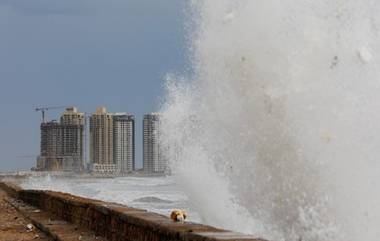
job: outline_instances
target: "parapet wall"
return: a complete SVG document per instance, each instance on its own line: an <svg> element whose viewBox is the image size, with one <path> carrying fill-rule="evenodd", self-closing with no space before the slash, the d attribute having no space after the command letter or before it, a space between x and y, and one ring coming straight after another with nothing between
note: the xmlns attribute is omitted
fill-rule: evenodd
<svg viewBox="0 0 380 241"><path fill-rule="evenodd" d="M242 240L261 241L250 236L231 232L204 225L188 222L173 222L169 217L139 209L131 208L123 205L84 198L64 193L48 191L24 190L13 184L0 182L0 188L7 192L8 194L42 210L47 211L56 217L90 230L94 231L97 235L105 237L110 241L168 241L175 240L194 241Z"/></svg>

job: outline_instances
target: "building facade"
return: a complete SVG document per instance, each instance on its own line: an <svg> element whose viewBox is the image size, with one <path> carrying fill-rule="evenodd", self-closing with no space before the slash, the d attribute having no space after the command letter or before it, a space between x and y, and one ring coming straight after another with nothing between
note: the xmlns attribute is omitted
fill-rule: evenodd
<svg viewBox="0 0 380 241"><path fill-rule="evenodd" d="M71 107L66 109L66 111L62 114L60 119L60 123L62 127L62 136L63 140L62 151L62 155L65 157L72 157L74 164L74 169L79 171L84 169L85 165L84 160L84 141L85 121L85 117L84 113L79 113L75 107Z"/></svg>
<svg viewBox="0 0 380 241"><path fill-rule="evenodd" d="M96 112L91 115L90 120L90 157L93 170L104 170L105 173L112 172L117 169L116 164L113 158L113 115L107 112L105 107L98 107Z"/></svg>
<svg viewBox="0 0 380 241"><path fill-rule="evenodd" d="M42 122L40 127L41 133L40 152L41 156L54 156L61 155L62 153L62 127L58 122L54 121L50 121L50 122L43 123Z"/></svg>
<svg viewBox="0 0 380 241"><path fill-rule="evenodd" d="M114 161L116 164L119 172L126 173L134 171L135 167L135 121L133 115L129 115L125 113L115 113L113 116L113 149Z"/></svg>
<svg viewBox="0 0 380 241"><path fill-rule="evenodd" d="M105 107L100 107L89 117L89 128L90 132L89 141L89 147L90 161L89 168L94 172L113 175L118 173L123 174L133 172L135 168L135 121L134 116L126 113L108 113ZM86 123L86 117L84 113L80 113L75 107L70 107L60 116L60 122L54 121L41 123L41 140L40 155L37 159L37 166L36 170L57 171L83 171L87 163L85 163Z"/></svg>
<svg viewBox="0 0 380 241"><path fill-rule="evenodd" d="M148 114L144 116L143 123L143 166L144 172L149 173L165 173L167 170L167 162L162 152L160 144L160 114L156 113L151 113L153 114Z"/></svg>
<svg viewBox="0 0 380 241"><path fill-rule="evenodd" d="M40 127L41 132L40 155L37 159L37 170L56 171L81 171L84 165L83 160L84 120L84 113L79 113L75 107L70 107L62 114L60 123L53 121L42 123Z"/></svg>
<svg viewBox="0 0 380 241"><path fill-rule="evenodd" d="M40 155L37 159L37 170L48 171L59 171L63 169L63 163L59 159L62 154L62 126L55 121L49 121L51 122L41 123L40 128L41 133L40 144Z"/></svg>

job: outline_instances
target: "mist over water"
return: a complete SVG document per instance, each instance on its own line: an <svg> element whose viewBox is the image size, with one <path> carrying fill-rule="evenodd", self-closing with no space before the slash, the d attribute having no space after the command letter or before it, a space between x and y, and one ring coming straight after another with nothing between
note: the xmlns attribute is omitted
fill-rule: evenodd
<svg viewBox="0 0 380 241"><path fill-rule="evenodd" d="M339 0L333 1L323 0L242 0L238 1L220 0L207 0L188 3L192 13L189 17L189 56L194 74L190 77L174 75L168 76L168 92L166 101L162 109L164 121L162 127L164 139L175 176L206 223L255 235L273 240L295 241L360 240L377 241L380 234L380 95L379 53L380 41L380 2L373 0Z"/></svg>

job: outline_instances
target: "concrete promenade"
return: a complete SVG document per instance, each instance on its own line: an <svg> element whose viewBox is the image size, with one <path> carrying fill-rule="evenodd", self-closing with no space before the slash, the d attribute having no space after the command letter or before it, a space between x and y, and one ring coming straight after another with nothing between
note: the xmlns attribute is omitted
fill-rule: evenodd
<svg viewBox="0 0 380 241"><path fill-rule="evenodd" d="M251 236L190 222L174 222L168 217L144 210L131 208L123 205L84 198L63 193L48 191L24 190L13 184L0 182L1 205L5 207L0 209L0 224L6 224L7 228L0 227L0 241L43 240L74 241L80 240L85 241L170 241L176 240L195 241L264 241ZM28 223L32 223L37 229L29 231L25 228ZM9 216L3 216L5 212L9 212Z"/></svg>

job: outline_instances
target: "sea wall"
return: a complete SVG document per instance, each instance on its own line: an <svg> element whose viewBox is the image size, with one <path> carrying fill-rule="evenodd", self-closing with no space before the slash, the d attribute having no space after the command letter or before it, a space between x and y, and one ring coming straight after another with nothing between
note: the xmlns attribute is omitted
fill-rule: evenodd
<svg viewBox="0 0 380 241"><path fill-rule="evenodd" d="M242 240L260 241L249 236L219 229L209 226L188 222L173 222L169 217L139 209L131 208L124 205L79 197L65 193L35 190L23 190L15 184L0 182L0 188L7 192L10 196L20 199L26 203L48 212L53 216L77 225L79 227L88 229L95 232L97 235L105 237L110 241L167 241L176 240L193 241Z"/></svg>

